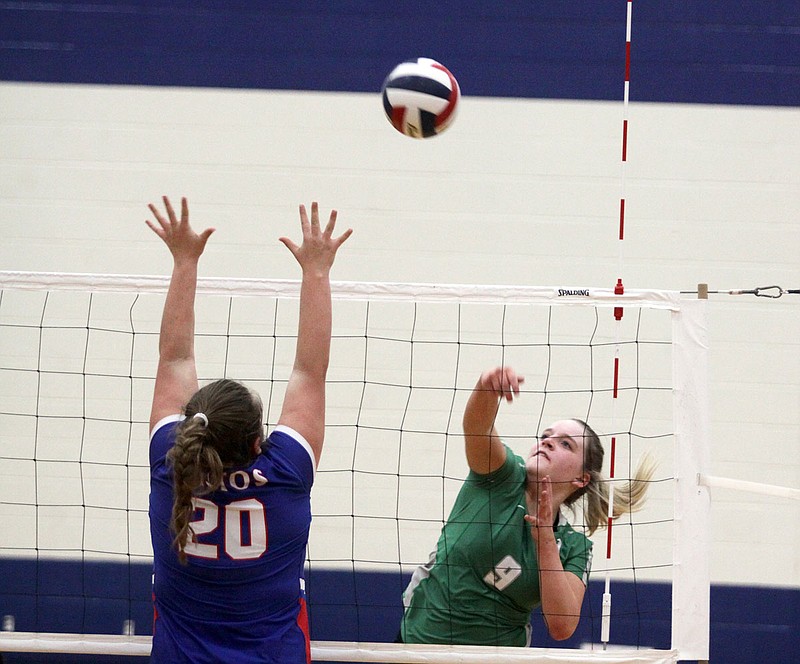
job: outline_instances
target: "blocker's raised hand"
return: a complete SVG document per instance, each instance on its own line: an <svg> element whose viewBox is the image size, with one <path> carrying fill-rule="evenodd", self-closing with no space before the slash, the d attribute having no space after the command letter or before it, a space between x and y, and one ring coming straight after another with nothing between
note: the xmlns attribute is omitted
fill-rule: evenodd
<svg viewBox="0 0 800 664"><path fill-rule="evenodd" d="M333 264L338 248L352 235L352 229L347 230L337 238L333 237L337 216L337 210L331 211L326 227L322 229L320 225L318 203L312 202L310 220L305 207L302 203L299 207L302 234L302 242L300 246L287 237L281 237L280 240L293 254L303 270L317 268L327 272Z"/></svg>
<svg viewBox="0 0 800 664"><path fill-rule="evenodd" d="M158 224L148 219L144 221L166 244L175 260L182 258L196 259L202 254L208 239L215 229L209 227L199 234L194 231L189 222L188 200L182 196L181 203L181 216L178 218L167 196L162 197L166 213L165 217L153 203L148 205Z"/></svg>

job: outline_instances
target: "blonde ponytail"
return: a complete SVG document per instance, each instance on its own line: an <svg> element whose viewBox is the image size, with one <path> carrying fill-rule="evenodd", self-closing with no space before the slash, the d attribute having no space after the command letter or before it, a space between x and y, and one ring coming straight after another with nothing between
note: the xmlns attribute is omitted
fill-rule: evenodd
<svg viewBox="0 0 800 664"><path fill-rule="evenodd" d="M631 480L615 485L613 495L612 519L616 519L625 514L636 511L641 508L644 502L656 465L652 457L647 455L641 459ZM609 484L610 480L601 478L591 482L586 493L586 501L584 509L584 520L590 535L601 527L607 526L608 520L608 508Z"/></svg>
<svg viewBox="0 0 800 664"><path fill-rule="evenodd" d="M593 534L598 528L606 526L608 522L608 512L609 480L602 476L604 449L599 437L590 426L581 420L573 419L584 427L584 469L590 479L586 486L572 494L564 503L570 507L582 496L586 496L583 509L584 521L589 535ZM616 519L624 514L641 509L656 466L653 456L645 455L641 459L632 479L614 487L612 518Z"/></svg>

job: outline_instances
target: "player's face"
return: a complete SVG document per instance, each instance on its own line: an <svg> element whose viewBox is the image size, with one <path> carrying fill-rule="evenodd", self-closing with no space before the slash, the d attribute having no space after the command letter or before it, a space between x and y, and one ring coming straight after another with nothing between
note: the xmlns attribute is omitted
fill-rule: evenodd
<svg viewBox="0 0 800 664"><path fill-rule="evenodd" d="M542 432L538 440L532 447L526 463L526 469L530 479L535 480L549 476L553 483L569 484L576 480L575 489L589 479L584 467L584 426L573 420L560 420L552 424Z"/></svg>

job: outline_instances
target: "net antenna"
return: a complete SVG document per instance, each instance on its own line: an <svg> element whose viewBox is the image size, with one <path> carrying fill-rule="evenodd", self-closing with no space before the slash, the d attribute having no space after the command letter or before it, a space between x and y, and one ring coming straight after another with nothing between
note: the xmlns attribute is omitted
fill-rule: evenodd
<svg viewBox="0 0 800 664"><path fill-rule="evenodd" d="M416 646L326 636L311 643L316 661L414 662L545 661L669 662L708 658L708 490L697 478L707 477L708 433L705 302L667 291L595 288L521 287L333 282L334 324L329 386L327 443L312 496L314 512L307 575L312 631L324 635L329 615L351 613L361 621L355 631L369 635L363 615L380 609L400 624L402 577L426 559L467 470L459 422L464 403L480 371L501 361L524 370L527 380L519 405L502 412L502 432L511 447L524 454L539 429L531 414L584 414L604 440L617 434L617 475L623 481L629 459L650 448L658 453L659 470L646 506L614 533L615 541L630 544L615 556L613 575L636 581L654 579L672 584L672 606L647 606L637 620L662 612L673 627L670 646L654 649L646 632L628 651L610 643L605 653L597 635L601 620L587 600L583 620L590 633L581 649L536 649ZM155 369L160 315L167 277L0 272L0 361L4 447L0 455L0 515L9 526L0 542L0 564L25 557L41 567L77 564L82 571L108 560L124 570L149 569L147 422ZM228 375L250 383L263 397L267 422L274 425L293 358L299 281L199 279L197 304L198 366L201 382ZM0 633L0 650L143 655L149 653L148 618L135 619L136 597L149 597L149 576L118 601L128 606L113 633L93 634L91 573L83 571L78 629L53 631L45 608L53 598L46 582L37 583L35 620L2 607L8 630ZM329 571L347 576L389 574L397 591L375 600L366 600L355 579L350 599L322 599L315 575ZM634 369L620 376L616 403L611 404L611 359L618 354ZM636 616L638 608L617 600L615 610ZM626 311L620 322L610 314L619 306ZM610 424L612 407L615 421L628 420L627 428Z"/></svg>
<svg viewBox="0 0 800 664"><path fill-rule="evenodd" d="M619 396L620 354L620 340L619 335L624 308L619 306L613 309L616 328L615 352L613 362L613 385L611 415L611 441L609 453L610 458L605 560L607 568L605 573L604 588L602 601L601 643L606 647L610 640L612 598L611 587L612 536L614 523L614 504L617 436L616 407ZM614 290L615 294L622 295L625 291L622 277L623 251L623 242L625 235L625 205L626 201L625 186L628 146L629 104L632 21L632 0L628 0L626 16L625 61L624 75L622 132L621 141L620 196L618 234L618 276Z"/></svg>

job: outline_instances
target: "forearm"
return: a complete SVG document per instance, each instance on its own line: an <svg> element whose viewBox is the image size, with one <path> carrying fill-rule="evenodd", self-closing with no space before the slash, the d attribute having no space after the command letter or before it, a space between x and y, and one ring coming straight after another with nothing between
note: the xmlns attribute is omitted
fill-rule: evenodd
<svg viewBox="0 0 800 664"><path fill-rule="evenodd" d="M159 341L159 356L163 363L192 358L194 354L194 339L195 317L194 309L197 278L197 259L181 259L175 261L162 317Z"/></svg>
<svg viewBox="0 0 800 664"><path fill-rule="evenodd" d="M553 536L541 536L537 545L539 567L541 608L550 635L557 640L569 638L574 632L580 620L580 610L583 599L584 589L582 581L571 572L565 571L561 562L557 543Z"/></svg>
<svg viewBox="0 0 800 664"><path fill-rule="evenodd" d="M297 343L294 369L303 373L307 377L324 381L329 363L332 319L330 282L328 272L321 270L304 271L301 288Z"/></svg>
<svg viewBox="0 0 800 664"><path fill-rule="evenodd" d="M466 405L462 422L465 440L465 451L469 467L474 471L482 474L486 474L498 468L505 461L504 448L495 428L495 422L498 411L500 397L492 391L486 388L479 382L474 389Z"/></svg>
<svg viewBox="0 0 800 664"><path fill-rule="evenodd" d="M331 320L330 286L327 273L304 272L301 288L301 298L295 359L294 366L287 387L279 423L291 427L304 436L314 451L316 461L320 458L324 437L325 415L325 384L330 352Z"/></svg>
<svg viewBox="0 0 800 664"><path fill-rule="evenodd" d="M488 436L493 433L495 421L498 412L499 402L499 396L490 390L483 387L479 381L473 390L465 407L463 418L463 427L465 435L472 436Z"/></svg>

